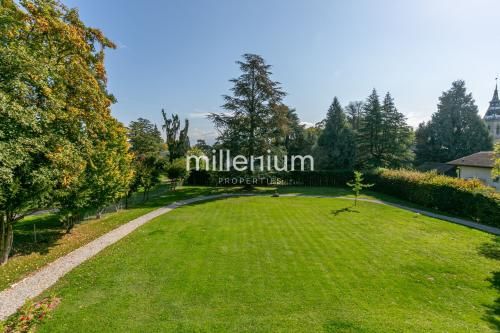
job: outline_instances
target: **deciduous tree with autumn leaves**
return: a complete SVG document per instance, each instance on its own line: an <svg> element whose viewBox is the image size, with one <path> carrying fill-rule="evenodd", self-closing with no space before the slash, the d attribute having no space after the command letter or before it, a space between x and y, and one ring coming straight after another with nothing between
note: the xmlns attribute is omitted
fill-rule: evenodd
<svg viewBox="0 0 500 333"><path fill-rule="evenodd" d="M91 209L98 210L125 195L133 172L130 166L130 157L124 126L111 116L110 107L115 98L106 90L106 73L104 65L104 52L106 48L115 48L114 44L98 30L84 25L75 9L68 9L56 0L0 0L0 225L0 264L8 260L13 241L12 225L33 210L51 206L58 206L69 230L75 221L81 219L85 211Z"/></svg>

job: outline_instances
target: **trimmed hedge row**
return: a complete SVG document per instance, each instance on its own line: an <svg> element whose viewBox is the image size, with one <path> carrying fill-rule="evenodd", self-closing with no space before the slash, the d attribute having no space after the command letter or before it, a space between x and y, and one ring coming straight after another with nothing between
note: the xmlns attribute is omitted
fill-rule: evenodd
<svg viewBox="0 0 500 333"><path fill-rule="evenodd" d="M484 185L478 180L468 180L440 175L430 172L424 173L415 171L381 169L365 176L366 181L374 184L373 190L391 195L404 200L430 208L456 215L466 217L486 225L500 227L500 195L491 188Z"/></svg>
<svg viewBox="0 0 500 333"><path fill-rule="evenodd" d="M491 188L484 185L478 180L467 180L435 174L431 172L423 173L419 171L379 169L379 170L365 173L365 182L374 184L372 190L383 193L429 208L470 219L486 225L500 227L500 195ZM301 186L346 186L346 182L352 180L354 172L346 170L338 171L325 171L303 172L297 171L285 173L267 173L257 174L253 176L259 179L254 185L263 186L288 186L292 185ZM220 172L192 171L189 177L185 183L191 185L218 186L227 186L242 185L245 183L224 182L225 179L245 179L245 176L237 172Z"/></svg>

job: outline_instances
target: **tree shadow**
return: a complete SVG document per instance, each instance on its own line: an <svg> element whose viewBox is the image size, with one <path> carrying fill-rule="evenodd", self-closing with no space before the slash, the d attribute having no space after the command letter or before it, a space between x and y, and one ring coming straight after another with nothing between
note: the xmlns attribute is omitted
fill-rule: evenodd
<svg viewBox="0 0 500 333"><path fill-rule="evenodd" d="M341 209L332 210L331 213L332 214L335 216L336 216L342 213L359 213L359 211L352 208L355 206L347 206L349 207L339 208Z"/></svg>
<svg viewBox="0 0 500 333"><path fill-rule="evenodd" d="M14 237L13 248L9 257L29 255L33 253L37 253L42 255L47 254L52 247L56 246L61 239L67 234L63 224L61 222L58 214L52 212L27 216L20 221L14 224ZM169 204L173 202L203 195L207 195L221 193L229 190L225 188L215 187L184 187L177 190L173 190L165 184L160 184L151 189L149 200L143 201L141 192L133 194L129 201L129 209L154 208L158 208ZM87 221L95 219L95 214L90 214L83 220ZM106 212L114 212L113 206L109 206ZM241 190L236 188L231 190L236 192ZM79 223L86 223L82 221Z"/></svg>
<svg viewBox="0 0 500 333"><path fill-rule="evenodd" d="M28 255L35 252L41 254L46 254L49 250L59 239L65 235L65 230L58 217L56 214L48 213L49 214L30 216L19 222L14 225L14 241L11 256L20 255Z"/></svg>
<svg viewBox="0 0 500 333"><path fill-rule="evenodd" d="M500 260L500 237L496 236L492 243L486 243L482 244L479 248L479 254L491 259Z"/></svg>
<svg viewBox="0 0 500 333"><path fill-rule="evenodd" d="M493 304L486 306L487 310L486 312L485 319L496 328L497 331L500 331L500 297L497 297ZM493 288L500 292L500 271L492 272L492 276L488 280L491 284Z"/></svg>
<svg viewBox="0 0 500 333"><path fill-rule="evenodd" d="M483 318L487 321L498 331L500 331L500 297L497 297L493 304L486 305L487 310ZM496 236L493 242L483 244L479 247L478 252L487 258L495 260L500 260L500 237ZM491 287L494 288L500 295L500 271L493 272L491 277L486 280L491 283Z"/></svg>
<svg viewBox="0 0 500 333"><path fill-rule="evenodd" d="M129 201L129 208L160 207L173 203L173 202L201 196L206 196L225 193L240 193L245 192L258 194L263 192L259 191L244 191L242 187L191 187L189 186L180 188L173 190L163 185L159 185L151 191L148 201L143 201L141 197L141 193L134 194L134 195Z"/></svg>

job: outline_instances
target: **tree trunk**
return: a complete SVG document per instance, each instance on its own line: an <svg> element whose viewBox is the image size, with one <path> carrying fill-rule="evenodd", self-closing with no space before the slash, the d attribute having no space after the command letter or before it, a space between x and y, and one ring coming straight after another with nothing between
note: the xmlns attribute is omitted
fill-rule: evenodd
<svg viewBox="0 0 500 333"><path fill-rule="evenodd" d="M13 240L13 230L12 223L8 221L6 216L2 214L0 217L0 265L7 263L12 248Z"/></svg>
<svg viewBox="0 0 500 333"><path fill-rule="evenodd" d="M67 234L71 233L71 231L75 223L75 221L76 217L74 215L70 215L65 219L64 223L65 229L66 227L66 232Z"/></svg>

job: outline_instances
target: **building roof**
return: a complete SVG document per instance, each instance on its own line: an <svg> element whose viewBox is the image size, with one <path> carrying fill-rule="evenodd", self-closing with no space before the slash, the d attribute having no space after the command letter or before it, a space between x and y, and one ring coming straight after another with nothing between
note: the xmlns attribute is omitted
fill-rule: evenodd
<svg viewBox="0 0 500 333"><path fill-rule="evenodd" d="M492 119L499 117L500 117L500 101L498 93L497 85L496 84L493 96L487 111L485 115L485 120Z"/></svg>
<svg viewBox="0 0 500 333"><path fill-rule="evenodd" d="M425 162L417 167L416 169L424 172L436 170L435 171L440 174L445 174L453 170L456 166L451 164L435 162Z"/></svg>
<svg viewBox="0 0 500 333"><path fill-rule="evenodd" d="M493 168L494 162L494 151L484 151L476 153L469 155L446 163L449 164L459 166L467 166L476 167L489 168Z"/></svg>

